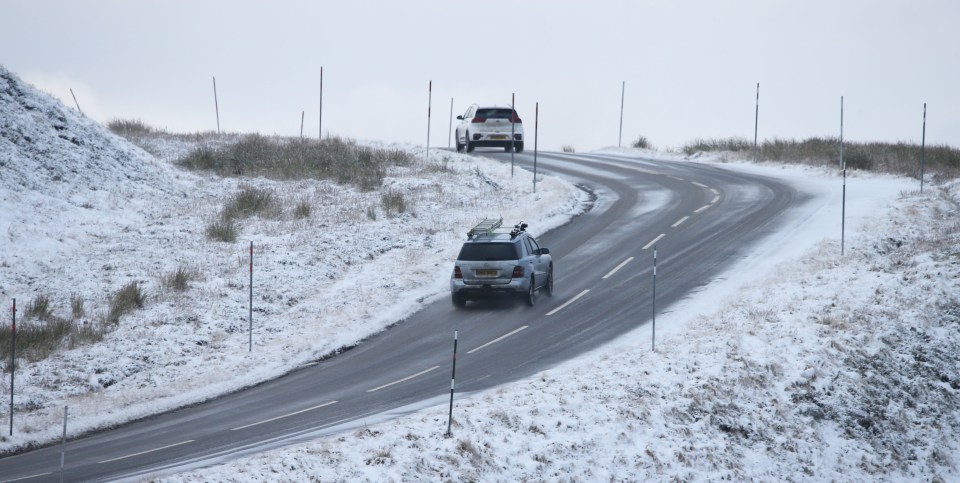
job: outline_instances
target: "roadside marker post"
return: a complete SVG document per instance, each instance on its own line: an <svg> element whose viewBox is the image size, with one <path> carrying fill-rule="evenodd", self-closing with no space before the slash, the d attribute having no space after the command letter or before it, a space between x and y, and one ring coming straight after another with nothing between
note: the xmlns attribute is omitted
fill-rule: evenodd
<svg viewBox="0 0 960 483"><path fill-rule="evenodd" d="M655 342L656 312L656 287L657 265L657 248L655 244L654 248L653 263L653 278L652 301L652 351L656 352Z"/></svg>
<svg viewBox="0 0 960 483"><path fill-rule="evenodd" d="M445 437L451 437L452 435L451 429L452 423L452 414L455 386L455 376L457 356L458 335L458 331L454 331L454 346L452 367L452 371L450 391L450 397L448 417L448 426L446 434L445 432Z"/></svg>
<svg viewBox="0 0 960 483"><path fill-rule="evenodd" d="M250 245L250 338L248 352L253 352L253 243L251 240Z"/></svg>
<svg viewBox="0 0 960 483"><path fill-rule="evenodd" d="M322 117L323 95L323 66L321 66L320 71L320 91L319 112L318 135L318 141L322 139Z"/></svg>
<svg viewBox="0 0 960 483"><path fill-rule="evenodd" d="M753 158L753 162L757 161L758 135L758 124L759 102L759 91L760 83L758 82L756 86L756 93L755 116L755 130L754 135Z"/></svg>
<svg viewBox="0 0 960 483"><path fill-rule="evenodd" d="M306 110L302 111L301 119L300 138L302 141L303 139L304 124L305 116L305 111Z"/></svg>
<svg viewBox="0 0 960 483"><path fill-rule="evenodd" d="M539 104L540 103L536 102L535 107L535 134L534 155L533 168L534 166L533 181L533 193L536 193L537 175L537 156L538 148L537 150L538 134L538 124L539 108Z"/></svg>
<svg viewBox="0 0 960 483"><path fill-rule="evenodd" d="M515 95L516 94L512 93L511 98L511 110L512 108L511 118L511 179L514 175L514 166L515 144L515 126L517 117L515 111Z"/></svg>
<svg viewBox="0 0 960 483"><path fill-rule="evenodd" d="M925 138L926 116L926 102L923 105L923 129L922 133L921 156L920 183L920 193L923 193L924 184L924 180L925 150Z"/></svg>
<svg viewBox="0 0 960 483"><path fill-rule="evenodd" d="M64 406L64 412L63 429L61 447L60 474L60 482L63 483L63 475L65 463L65 449L67 429L68 411L68 406Z"/></svg>
<svg viewBox="0 0 960 483"><path fill-rule="evenodd" d="M430 125L431 121L432 99L432 81L430 79L428 89L428 116L427 131L426 154L426 159L429 160L430 140Z"/></svg>
<svg viewBox="0 0 960 483"><path fill-rule="evenodd" d="M75 102L78 112L79 112L82 114L83 114L76 97L72 88L70 88L70 92L72 97Z"/></svg>
<svg viewBox="0 0 960 483"><path fill-rule="evenodd" d="M619 132L618 143L618 147L622 147L622 139L623 117L624 111L625 89L625 81L622 81L621 105L620 116Z"/></svg>
<svg viewBox="0 0 960 483"><path fill-rule="evenodd" d="M843 177L842 200L841 240L841 256L844 256L845 250L845 205L847 181L847 169L845 164L844 155L843 124L843 96L841 96L840 129L840 161Z"/></svg>
<svg viewBox="0 0 960 483"><path fill-rule="evenodd" d="M220 130L219 111L217 93L216 83L215 76L213 76L213 86L215 101L215 107L217 126L217 133L220 134Z"/></svg>
<svg viewBox="0 0 960 483"><path fill-rule="evenodd" d="M14 405L14 394L15 384L14 386L16 366L15 362L16 354L16 298L13 299L12 314L12 334L11 363L10 402L10 422L9 435L13 436Z"/></svg>
<svg viewBox="0 0 960 483"><path fill-rule="evenodd" d="M448 150L451 146L452 124L454 99L455 98L451 97L450 106L449 122L448 129Z"/></svg>

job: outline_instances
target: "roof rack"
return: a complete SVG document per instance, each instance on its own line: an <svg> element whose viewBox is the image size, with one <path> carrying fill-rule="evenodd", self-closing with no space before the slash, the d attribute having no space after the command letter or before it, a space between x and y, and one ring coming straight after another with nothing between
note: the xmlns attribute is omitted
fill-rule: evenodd
<svg viewBox="0 0 960 483"><path fill-rule="evenodd" d="M487 218L482 221L468 231L467 235L469 240L475 236L483 234L489 234L491 233L502 225L502 216L499 219Z"/></svg>

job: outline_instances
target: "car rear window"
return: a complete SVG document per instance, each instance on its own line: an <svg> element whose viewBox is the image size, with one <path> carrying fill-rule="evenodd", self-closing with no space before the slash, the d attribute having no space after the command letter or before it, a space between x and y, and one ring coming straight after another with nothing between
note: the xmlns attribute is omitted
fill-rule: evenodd
<svg viewBox="0 0 960 483"><path fill-rule="evenodd" d="M511 119L511 109L507 108L479 108L475 117L491 119Z"/></svg>
<svg viewBox="0 0 960 483"><path fill-rule="evenodd" d="M466 261L500 261L517 260L520 258L519 249L519 245L514 243L464 243L457 260Z"/></svg>

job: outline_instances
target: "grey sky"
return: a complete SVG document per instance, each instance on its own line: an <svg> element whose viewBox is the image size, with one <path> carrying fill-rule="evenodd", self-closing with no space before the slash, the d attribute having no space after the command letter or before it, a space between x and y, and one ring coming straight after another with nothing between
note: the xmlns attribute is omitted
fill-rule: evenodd
<svg viewBox="0 0 960 483"><path fill-rule="evenodd" d="M73 106L69 91L72 87L84 112L100 121L133 118L175 131L216 130L212 78L216 76L223 130L299 135L301 111L306 111L305 135L317 136L320 68L324 68L323 131L352 138L425 144L428 82L433 80L432 146L446 146L451 96L456 116L472 102L509 103L512 92L530 137L533 133L534 102L540 102L540 149L557 150L566 143L581 151L618 144L621 81L626 81L624 145L642 134L658 147L678 146L697 137L753 136L755 85L760 82L760 139L839 135L840 95L845 97L845 138L853 140L920 141L923 103L928 102L927 144L960 144L960 1L532 1L484 0L480 2L426 1L143 1L1 0L0 5L0 64Z"/></svg>

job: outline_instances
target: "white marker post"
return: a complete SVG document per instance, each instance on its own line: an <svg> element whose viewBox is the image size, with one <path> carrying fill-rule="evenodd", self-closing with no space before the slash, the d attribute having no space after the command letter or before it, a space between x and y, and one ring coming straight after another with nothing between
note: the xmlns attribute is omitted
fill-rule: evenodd
<svg viewBox="0 0 960 483"><path fill-rule="evenodd" d="M448 150L451 146L451 139L452 127L453 111L454 99L455 98L451 97L450 106L449 122L448 129Z"/></svg>
<svg viewBox="0 0 960 483"><path fill-rule="evenodd" d="M621 109L620 114L619 136L618 139L618 147L621 147L622 143L622 138L623 116L624 110L625 88L625 81L622 81Z"/></svg>
<svg viewBox="0 0 960 483"><path fill-rule="evenodd" d="M16 367L15 363L16 351L16 300L14 297L13 302L12 313L11 362L10 403L10 426L9 435L13 436L14 406L15 375Z"/></svg>
<svg viewBox="0 0 960 483"><path fill-rule="evenodd" d="M64 408L64 413L63 428L61 450L60 475L60 482L63 483L63 475L65 463L65 449L67 429L68 412L68 408L66 405Z"/></svg>
<svg viewBox="0 0 960 483"><path fill-rule="evenodd" d="M759 87L760 85L758 81L756 88L756 93L755 116L755 125L753 157L753 161L756 162L757 158L758 138L758 123L759 101Z"/></svg>
<svg viewBox="0 0 960 483"><path fill-rule="evenodd" d="M920 181L920 190L921 194L923 193L924 181L925 149L925 137L926 115L926 103L924 103L923 116L923 129L921 151L921 158Z"/></svg>
<svg viewBox="0 0 960 483"><path fill-rule="evenodd" d="M426 159L429 160L430 138L430 123L431 119L432 99L432 81L430 79L428 89L428 115L427 132L426 155Z"/></svg>
<svg viewBox="0 0 960 483"><path fill-rule="evenodd" d="M844 157L843 125L843 96L841 96L840 136L840 160L843 176L842 203L841 241L841 256L844 256L845 250L845 210L846 188L847 169L845 164Z"/></svg>
<svg viewBox="0 0 960 483"><path fill-rule="evenodd" d="M253 325L252 318L253 290L253 241L250 242L249 255L250 259L249 268L250 275L249 292L249 346L248 351L252 353L252 329Z"/></svg>
<svg viewBox="0 0 960 483"><path fill-rule="evenodd" d="M537 102L535 105L535 133L534 156L534 160L533 165L534 169L533 182L533 192L536 193L537 173L537 152L538 130L539 103Z"/></svg>
<svg viewBox="0 0 960 483"><path fill-rule="evenodd" d="M323 66L321 66L320 71L320 91L319 112L318 135L318 140L322 140L322 116L323 94Z"/></svg>
<svg viewBox="0 0 960 483"><path fill-rule="evenodd" d="M652 349L655 353L655 336L656 314L656 286L657 264L657 249L655 244L654 248L653 265L653 279L652 302Z"/></svg>
<svg viewBox="0 0 960 483"><path fill-rule="evenodd" d="M511 116L511 169L511 177L515 176L514 175L514 164L515 142L515 124L517 116L515 110L515 94L512 93L511 100L511 107L512 111Z"/></svg>
<svg viewBox="0 0 960 483"><path fill-rule="evenodd" d="M220 134L220 130L219 111L218 105L217 90L216 85L215 76L213 76L213 85L215 100L215 106L217 125L217 133Z"/></svg>
<svg viewBox="0 0 960 483"><path fill-rule="evenodd" d="M454 336L454 344L453 359L450 392L450 398L448 418L448 427L445 436L450 438L452 435L451 429L452 423L452 413L454 396L455 386L455 377L457 354L458 335L458 331L455 331Z"/></svg>

